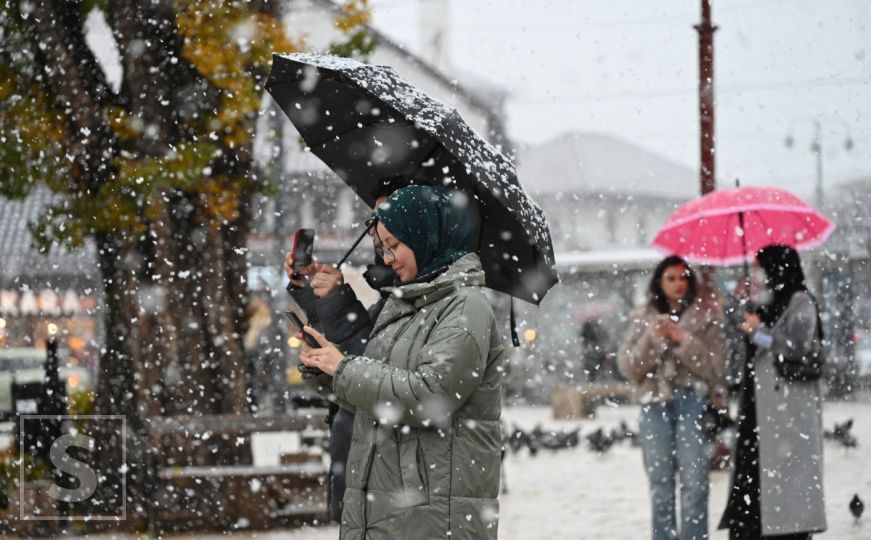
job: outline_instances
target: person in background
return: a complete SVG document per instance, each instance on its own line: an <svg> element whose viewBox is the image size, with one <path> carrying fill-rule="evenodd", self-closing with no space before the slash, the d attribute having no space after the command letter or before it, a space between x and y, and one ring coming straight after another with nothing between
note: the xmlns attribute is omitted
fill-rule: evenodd
<svg viewBox="0 0 871 540"><path fill-rule="evenodd" d="M683 259L670 255L655 267L648 289L648 303L630 314L630 323L618 352L618 369L640 393L641 408L639 431L645 467L649 478L652 508L652 536L653 540L680 539L708 539L709 450L708 437L701 422L707 406L707 395L710 388L721 380L725 370L726 354L722 328L722 316L718 303L697 295L698 285L695 274ZM676 479L680 487L680 523L676 518Z"/></svg>
<svg viewBox="0 0 871 540"><path fill-rule="evenodd" d="M821 358L823 332L816 301L808 291L798 253L791 246L771 245L760 250L756 257L756 267L765 271L764 283L770 297L755 313L747 314L742 329L750 338L751 344L741 386L738 435L734 459L735 465L728 502L719 528L728 528L730 540L770 538L781 540L808 540L813 532L826 530L823 481L822 397L818 378L822 372ZM817 363L815 372L799 378L793 378L783 365L794 362L809 366Z"/></svg>
<svg viewBox="0 0 871 540"><path fill-rule="evenodd" d="M583 322L579 334L581 344L583 369L588 382L595 382L604 378L609 378L612 367L608 365L608 353L606 349L608 344L608 337L607 332L601 323L593 318Z"/></svg>

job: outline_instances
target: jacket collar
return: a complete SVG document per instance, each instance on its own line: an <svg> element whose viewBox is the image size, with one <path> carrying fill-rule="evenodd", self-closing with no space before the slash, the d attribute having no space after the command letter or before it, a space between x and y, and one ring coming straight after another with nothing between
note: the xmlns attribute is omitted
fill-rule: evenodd
<svg viewBox="0 0 871 540"><path fill-rule="evenodd" d="M386 287L381 290L389 295L388 300L373 332L377 333L380 329L399 318L415 312L426 306L441 299L464 286L483 286L485 282L485 277L479 256L473 252L464 256L451 265L445 272L430 282L409 284L396 287Z"/></svg>
<svg viewBox="0 0 871 540"><path fill-rule="evenodd" d="M417 308L436 301L463 286L483 286L486 281L479 256L473 252L462 257L454 263L443 273L430 282L416 283L394 287L389 287L385 289L391 296L406 302L413 303Z"/></svg>

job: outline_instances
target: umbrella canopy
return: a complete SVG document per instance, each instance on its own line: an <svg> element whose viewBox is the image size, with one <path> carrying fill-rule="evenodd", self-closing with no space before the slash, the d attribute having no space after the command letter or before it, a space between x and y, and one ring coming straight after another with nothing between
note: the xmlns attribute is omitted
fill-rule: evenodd
<svg viewBox="0 0 871 540"><path fill-rule="evenodd" d="M403 79L391 67L363 64L349 59L313 54L275 54L266 88L298 130L309 150L322 160L369 205L373 206L380 185L387 178L397 183L441 185L465 194L457 203L473 203L480 220L477 246L484 268L487 286L537 304L558 280L549 228L543 213L521 187L512 163L473 131L454 109L431 98Z"/></svg>
<svg viewBox="0 0 871 540"><path fill-rule="evenodd" d="M835 225L818 211L787 191L771 188L744 187L716 191L685 204L672 214L658 233L651 245L666 253L678 255L691 262L715 265L739 264L753 259L757 251L766 245L775 244L789 245L798 249L808 249L823 244L835 229Z"/></svg>

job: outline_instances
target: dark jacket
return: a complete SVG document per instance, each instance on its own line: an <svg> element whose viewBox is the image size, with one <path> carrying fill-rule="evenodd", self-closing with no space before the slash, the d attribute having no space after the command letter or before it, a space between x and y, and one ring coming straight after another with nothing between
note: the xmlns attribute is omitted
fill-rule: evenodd
<svg viewBox="0 0 871 540"><path fill-rule="evenodd" d="M386 300L383 296L367 310L357 298L349 284L343 284L340 288L323 298L316 300L315 305L320 323L326 338L348 354L358 355L363 353L376 320Z"/></svg>
<svg viewBox="0 0 871 540"><path fill-rule="evenodd" d="M313 324L317 324L327 338L347 354L362 355L376 319L386 301L382 298L367 310L357 298L352 288L344 283L340 288L323 298L316 299L309 288L303 289L287 288L289 292L301 307L307 311ZM346 464L352 438L354 417L352 412L331 403L328 419L330 426L330 470L329 501L330 519L335 522L340 521L346 484L345 479ZM303 378L309 380L315 378L303 371Z"/></svg>

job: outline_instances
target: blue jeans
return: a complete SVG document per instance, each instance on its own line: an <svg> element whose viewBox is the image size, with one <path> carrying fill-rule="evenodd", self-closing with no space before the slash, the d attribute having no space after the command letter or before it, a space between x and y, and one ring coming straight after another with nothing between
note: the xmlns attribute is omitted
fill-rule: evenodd
<svg viewBox="0 0 871 540"><path fill-rule="evenodd" d="M642 405L639 428L645 467L649 478L652 503L652 540L700 540L708 538L709 454L709 441L700 424L707 400L694 389L687 387L674 387L671 401ZM676 477L680 484L680 528L676 521Z"/></svg>

